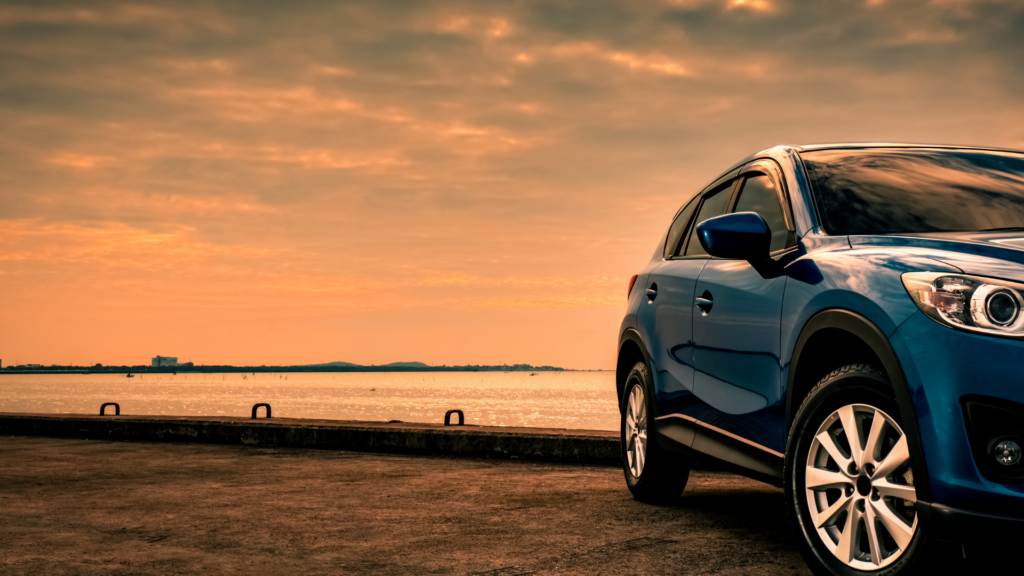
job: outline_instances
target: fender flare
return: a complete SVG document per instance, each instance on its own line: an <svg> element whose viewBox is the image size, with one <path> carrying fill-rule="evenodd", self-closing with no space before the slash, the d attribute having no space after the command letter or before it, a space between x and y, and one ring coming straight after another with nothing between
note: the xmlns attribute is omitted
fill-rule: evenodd
<svg viewBox="0 0 1024 576"><path fill-rule="evenodd" d="M632 366L624 367L618 365L618 358L622 351L623 347L627 341L635 343L642 353L644 362L653 375L653 368L647 347L637 330L633 328L629 328L624 331L620 337L617 349L616 366L616 393L618 404L621 408L626 378Z"/></svg>
<svg viewBox="0 0 1024 576"><path fill-rule="evenodd" d="M878 357L892 385L900 411L911 454L911 465L914 475L914 482L919 504L931 501L926 462L915 410L907 381L901 365L888 339L878 327L864 316L844 309L828 309L817 313L808 320L801 332L793 351L788 377L786 395L786 424L787 437L798 406L794 406L795 378L803 349L817 332L827 329L837 329L849 333L864 342Z"/></svg>

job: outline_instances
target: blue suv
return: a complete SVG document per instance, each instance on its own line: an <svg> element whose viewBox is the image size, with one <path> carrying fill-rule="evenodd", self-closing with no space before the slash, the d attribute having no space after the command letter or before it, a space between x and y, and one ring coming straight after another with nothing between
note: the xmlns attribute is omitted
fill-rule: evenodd
<svg viewBox="0 0 1024 576"><path fill-rule="evenodd" d="M616 380L621 415L622 461L628 488L638 500L664 503L679 498L695 458L783 487L787 511L806 560L816 574L907 574L923 567L941 541L973 546L1024 532L1024 152L959 147L900 145L820 145L770 148L736 163L680 209L648 265L630 283L628 309L620 331Z"/></svg>

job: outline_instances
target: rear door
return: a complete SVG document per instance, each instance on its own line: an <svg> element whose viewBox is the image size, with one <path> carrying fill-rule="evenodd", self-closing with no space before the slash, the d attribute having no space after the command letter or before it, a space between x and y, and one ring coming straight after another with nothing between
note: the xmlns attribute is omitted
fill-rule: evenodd
<svg viewBox="0 0 1024 576"><path fill-rule="evenodd" d="M641 334L649 348L656 394L657 411L659 416L688 413L694 406L692 394L694 380L692 324L694 292L698 276L709 258L697 242L689 241L696 223L725 213L731 201L735 180L725 179L705 193L698 196L680 211L669 232L665 249L665 259L651 269L642 288L646 294L637 313Z"/></svg>
<svg viewBox="0 0 1024 576"><path fill-rule="evenodd" d="M710 308L694 308L693 329L694 393L702 407L693 415L705 424L745 439L780 454L785 450L780 423L783 416L783 404L781 400L780 331L781 311L787 276L765 277L744 260L713 259L703 267L695 287L695 296L712 301ZM767 161L760 161L741 172L739 191L729 212L755 212L762 216L772 232L772 254L775 259L781 258L795 247L792 222L785 194L780 192L780 176Z"/></svg>

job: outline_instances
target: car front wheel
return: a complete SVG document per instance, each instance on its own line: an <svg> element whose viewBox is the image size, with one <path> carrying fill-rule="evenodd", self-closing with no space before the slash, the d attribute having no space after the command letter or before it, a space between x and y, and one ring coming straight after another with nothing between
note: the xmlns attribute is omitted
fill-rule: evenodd
<svg viewBox="0 0 1024 576"><path fill-rule="evenodd" d="M899 409L887 377L881 370L866 364L852 364L835 370L819 382L806 398L795 417L787 448L785 471L785 493L788 512L797 532L805 559L816 574L893 576L916 573L927 560L928 539L919 528L915 504L917 500L908 439L902 426Z"/></svg>

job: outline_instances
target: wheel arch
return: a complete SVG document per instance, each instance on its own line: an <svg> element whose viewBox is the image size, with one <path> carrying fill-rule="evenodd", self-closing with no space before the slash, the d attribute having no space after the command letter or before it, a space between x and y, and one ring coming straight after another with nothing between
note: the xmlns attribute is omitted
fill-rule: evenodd
<svg viewBox="0 0 1024 576"><path fill-rule="evenodd" d="M894 390L911 450L911 460L919 502L931 502L926 463L915 411L907 380L897 356L888 339L878 327L864 316L845 309L828 309L815 314L804 326L794 348L788 376L786 395L786 425L787 438L796 412L814 385L831 370L852 362L865 362L874 363L885 372Z"/></svg>
<svg viewBox="0 0 1024 576"><path fill-rule="evenodd" d="M616 395L618 403L621 409L626 380L632 367L638 362L644 362L648 369L652 370L649 354L641 337L635 329L630 328L624 331L620 338L618 349L616 369Z"/></svg>

